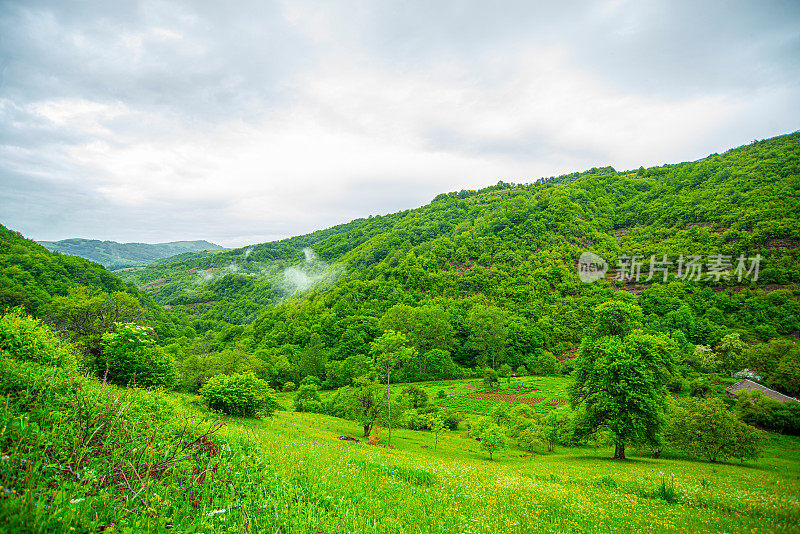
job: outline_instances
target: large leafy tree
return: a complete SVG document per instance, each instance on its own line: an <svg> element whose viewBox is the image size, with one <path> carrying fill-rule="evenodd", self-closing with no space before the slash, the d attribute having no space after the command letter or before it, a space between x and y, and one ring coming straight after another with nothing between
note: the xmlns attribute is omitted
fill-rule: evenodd
<svg viewBox="0 0 800 534"><path fill-rule="evenodd" d="M569 392L571 405L579 411L583 424L576 425L576 432L593 433L603 427L609 428L615 448L614 458L624 459L626 443L658 443L659 433L666 421L665 416L668 394L666 386L669 375L675 368L676 345L667 335L649 335L638 330L641 311L636 305L617 301L611 301L596 307L593 335L584 339L578 352Z"/></svg>
<svg viewBox="0 0 800 534"><path fill-rule="evenodd" d="M478 365L484 366L491 361L491 368L496 369L498 356L504 351L507 334L507 313L500 308L478 304L472 308L468 316L468 322L473 331L470 337L471 343L478 353Z"/></svg>

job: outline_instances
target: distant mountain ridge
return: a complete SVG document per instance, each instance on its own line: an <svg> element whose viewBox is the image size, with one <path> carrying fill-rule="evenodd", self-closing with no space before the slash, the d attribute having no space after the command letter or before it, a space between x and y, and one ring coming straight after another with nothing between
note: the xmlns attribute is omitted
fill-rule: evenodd
<svg viewBox="0 0 800 534"><path fill-rule="evenodd" d="M82 257L101 264L110 269L115 269L151 263L155 261L180 254L204 251L214 251L227 250L223 247L205 240L185 241L178 241L154 244L142 243L124 243L77 238L72 238L59 241L39 241L38 243L51 251Z"/></svg>

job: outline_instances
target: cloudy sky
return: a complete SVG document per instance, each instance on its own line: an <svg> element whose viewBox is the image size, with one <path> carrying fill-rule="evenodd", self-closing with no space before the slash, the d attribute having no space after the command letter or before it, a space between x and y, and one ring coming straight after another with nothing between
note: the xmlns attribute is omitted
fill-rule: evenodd
<svg viewBox="0 0 800 534"><path fill-rule="evenodd" d="M619 170L691 160L800 127L800 1L778 1L436 2L177 1L107 2L0 0L0 223L41 241L72 237L151 242L203 238L231 247L305 233L356 218L420 206L441 192L486 186L501 180L519 182L610 164Z"/></svg>

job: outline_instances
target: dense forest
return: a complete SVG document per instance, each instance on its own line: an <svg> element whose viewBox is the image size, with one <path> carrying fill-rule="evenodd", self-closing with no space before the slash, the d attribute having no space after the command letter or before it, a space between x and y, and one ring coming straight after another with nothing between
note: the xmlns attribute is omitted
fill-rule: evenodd
<svg viewBox="0 0 800 534"><path fill-rule="evenodd" d="M187 353L192 361L205 350L247 352L254 369L277 386L313 373L332 387L347 383L368 358L370 344L388 328L406 333L419 354L419 366L405 368L403 379L444 378L487 365L534 370L562 366L565 372L592 318L591 308L607 300L638 301L648 330L670 333L690 360L698 345L715 350L726 336L734 333L749 346L758 347L778 338L790 344L800 330L800 303L797 298L800 275L800 135L793 134L751 144L694 162L621 172L608 167L518 185L501 182L483 190L442 194L421 208L356 221L308 235L121 273L192 326L200 338L181 340L172 348L179 360ZM693 279L677 272L677 259L697 255L707 263L719 254L732 263L726 275L716 276L709 266ZM611 268L604 278L592 284L580 282L575 264L585 250L606 258ZM316 283L304 291L288 282L297 271L309 273L308 248L318 255ZM620 261L635 255L643 256L640 280L615 279ZM761 256L757 276L735 272L736 258ZM654 264L655 275L648 281L651 255L660 261L665 253L673 268L665 278ZM197 385L203 378L186 378Z"/></svg>
<svg viewBox="0 0 800 534"><path fill-rule="evenodd" d="M358 220L303 236L211 254L191 253L117 273L127 284L92 262L51 252L3 228L3 306L18 306L69 331L68 311L82 299L99 301L123 293L136 309L128 315L154 327L161 347L176 362L181 387L194 390L215 374L251 370L275 387L313 375L327 388L345 385L373 364L369 346L388 329L402 333L415 351L416 365L404 366L397 379L408 381L476 375L485 367L534 372L571 372L571 359L593 320L592 309L607 300L634 302L641 307L645 329L670 335L680 349L685 367L677 379L702 369L698 359L717 358L728 372L747 365L760 371L776 387L786 380L775 377L779 360L800 333L800 251L800 133L757 142L694 162L620 172L608 167L520 184L500 183L484 189L441 194L421 208ZM595 283L582 283L578 277L577 260L587 250L607 260L610 270ZM642 256L639 280L621 276L620 269L632 256ZM695 255L703 260L696 277L678 273L678 263ZM743 347L732 362L726 351L733 336ZM100 327L96 327L86 343L98 343ZM721 258L728 268L723 272L710 265ZM746 270L737 272L737 259L747 258ZM673 268L662 275L664 260Z"/></svg>

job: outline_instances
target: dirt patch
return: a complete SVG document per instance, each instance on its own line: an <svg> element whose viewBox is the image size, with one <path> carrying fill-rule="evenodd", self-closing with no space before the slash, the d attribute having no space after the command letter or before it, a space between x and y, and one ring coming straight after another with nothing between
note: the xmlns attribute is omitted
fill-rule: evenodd
<svg viewBox="0 0 800 534"><path fill-rule="evenodd" d="M785 238L780 239L772 239L768 240L764 243L763 248L772 249L785 249L789 250L796 249L800 247L800 241L793 239Z"/></svg>
<svg viewBox="0 0 800 534"><path fill-rule="evenodd" d="M143 286L142 287L146 289L153 289L162 286L166 284L166 279L162 277L150 283Z"/></svg>
<svg viewBox="0 0 800 534"><path fill-rule="evenodd" d="M560 398L554 398L543 405L546 406L550 406L552 407L565 405L568 401L566 399Z"/></svg>
<svg viewBox="0 0 800 534"><path fill-rule="evenodd" d="M524 397L517 394L505 394L481 392L478 392L467 395L467 398L513 403L535 404L544 400L544 397Z"/></svg>

